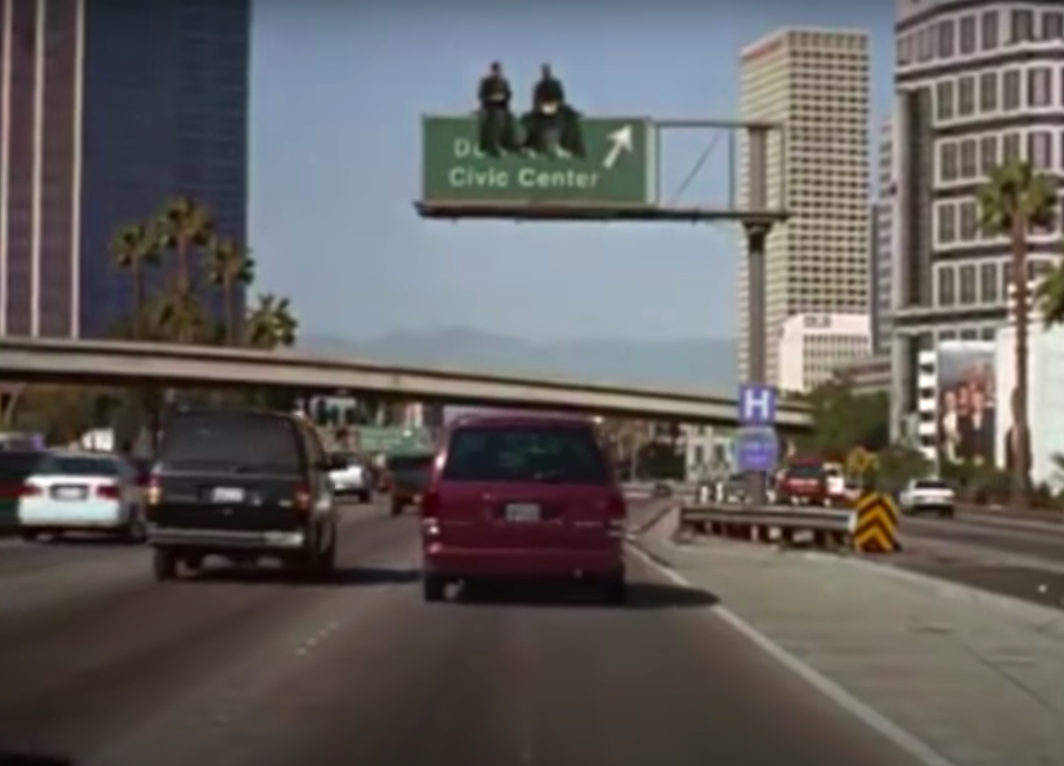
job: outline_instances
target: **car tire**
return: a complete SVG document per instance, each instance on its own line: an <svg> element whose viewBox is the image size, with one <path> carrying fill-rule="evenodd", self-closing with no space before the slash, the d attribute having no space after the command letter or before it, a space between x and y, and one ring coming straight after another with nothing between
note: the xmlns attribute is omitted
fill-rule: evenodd
<svg viewBox="0 0 1064 766"><path fill-rule="evenodd" d="M628 588L628 583L623 575L608 577L604 582L602 587L603 591L603 598L605 602L610 605L621 606L627 604L629 595Z"/></svg>
<svg viewBox="0 0 1064 766"><path fill-rule="evenodd" d="M26 542L36 542L39 538L40 532L37 530L22 530L20 534L22 540Z"/></svg>
<svg viewBox="0 0 1064 766"><path fill-rule="evenodd" d="M423 600L427 603L443 602L446 597L446 580L439 575L425 574L422 580Z"/></svg>
<svg viewBox="0 0 1064 766"><path fill-rule="evenodd" d="M391 505L390 515L394 517L399 516L403 513L404 504L397 502L393 502Z"/></svg>
<svg viewBox="0 0 1064 766"><path fill-rule="evenodd" d="M367 492L361 492L358 497L358 501L363 504L368 504L372 502L372 498L371 493Z"/></svg>
<svg viewBox="0 0 1064 766"><path fill-rule="evenodd" d="M176 579L178 575L178 559L174 552L166 549L158 548L153 551L153 569L154 579L159 582L168 581Z"/></svg>

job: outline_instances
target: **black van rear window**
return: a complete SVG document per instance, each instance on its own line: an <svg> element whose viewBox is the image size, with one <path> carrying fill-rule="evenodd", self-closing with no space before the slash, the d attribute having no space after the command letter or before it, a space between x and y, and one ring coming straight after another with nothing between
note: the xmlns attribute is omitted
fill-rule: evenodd
<svg viewBox="0 0 1064 766"><path fill-rule="evenodd" d="M607 464L593 433L589 428L548 426L472 427L457 429L451 436L443 477L445 481L468 482L541 482L571 484L607 484L610 480Z"/></svg>
<svg viewBox="0 0 1064 766"><path fill-rule="evenodd" d="M165 466L177 468L259 469L272 471L299 472L302 466L297 430L286 418L259 413L214 411L185 414L173 417L164 428L159 462Z"/></svg>
<svg viewBox="0 0 1064 766"><path fill-rule="evenodd" d="M0 483L21 483L33 473L47 456L47 453L36 451L8 451L0 450Z"/></svg>

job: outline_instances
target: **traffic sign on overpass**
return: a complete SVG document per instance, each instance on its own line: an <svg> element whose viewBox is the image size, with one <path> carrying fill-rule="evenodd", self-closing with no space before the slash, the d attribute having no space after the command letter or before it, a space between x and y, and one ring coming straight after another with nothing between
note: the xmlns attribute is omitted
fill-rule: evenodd
<svg viewBox="0 0 1064 766"><path fill-rule="evenodd" d="M478 150L478 125L476 116L431 116L423 118L423 203L479 202L513 204L556 203L602 205L647 205L652 198L655 175L651 167L651 122L646 118L583 118L582 128L586 150L584 157L535 156L523 153L489 157Z"/></svg>

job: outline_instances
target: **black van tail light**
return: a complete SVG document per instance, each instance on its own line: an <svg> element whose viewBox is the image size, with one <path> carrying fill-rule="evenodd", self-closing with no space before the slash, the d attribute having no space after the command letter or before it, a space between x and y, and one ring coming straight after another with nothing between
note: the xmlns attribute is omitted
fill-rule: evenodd
<svg viewBox="0 0 1064 766"><path fill-rule="evenodd" d="M294 491L293 498L293 502L294 506L297 511L306 512L310 511L311 507L311 493L309 488L305 485L297 485Z"/></svg>
<svg viewBox="0 0 1064 766"><path fill-rule="evenodd" d="M146 496L145 500L147 505L152 506L156 506L160 504L162 495L162 489L159 480L153 477L148 480L146 491Z"/></svg>

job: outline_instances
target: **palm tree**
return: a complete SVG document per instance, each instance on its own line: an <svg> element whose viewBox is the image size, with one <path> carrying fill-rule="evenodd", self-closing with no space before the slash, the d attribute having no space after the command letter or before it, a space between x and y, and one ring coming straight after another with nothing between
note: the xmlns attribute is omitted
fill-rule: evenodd
<svg viewBox="0 0 1064 766"><path fill-rule="evenodd" d="M193 300L195 291L192 257L195 250L207 245L213 237L214 222L210 211L204 206L187 196L179 196L166 203L156 222L159 247L163 250L171 250L175 253L177 262L177 279L172 291L186 296L175 300L186 304ZM175 340L182 343L192 342L189 326L178 325L179 334Z"/></svg>
<svg viewBox="0 0 1064 766"><path fill-rule="evenodd" d="M246 345L262 349L273 349L279 347L289 347L295 344L298 322L291 311L289 298L279 298L273 294L259 294L256 305L248 310L244 327Z"/></svg>
<svg viewBox="0 0 1064 766"><path fill-rule="evenodd" d="M1012 504L1019 508L1026 508L1030 468L1028 410L1028 292L1027 269L1028 233L1035 228L1044 228L1052 224L1057 193L1050 178L1034 171L1029 163L1010 161L992 171L989 181L977 191L981 222L986 233L1008 237L1010 241L1012 281L1014 285L1014 297L1016 328L1015 363L1016 388L1014 394L1014 433L1017 446L1012 476Z"/></svg>
<svg viewBox="0 0 1064 766"><path fill-rule="evenodd" d="M212 326L201 305L191 291L184 289L175 283L160 295L154 306L154 326L162 336L180 343L194 343L208 341L212 330Z"/></svg>
<svg viewBox="0 0 1064 766"><path fill-rule="evenodd" d="M1036 295L1039 312L1047 328L1064 323L1064 261L1061 261L1047 274L1038 285Z"/></svg>
<svg viewBox="0 0 1064 766"><path fill-rule="evenodd" d="M144 280L146 267L159 263L158 238L150 228L142 224L130 224L119 230L112 242L110 248L114 263L118 268L129 271L133 282L133 308L131 320L132 337L136 340L142 340L144 332L145 292Z"/></svg>
<svg viewBox="0 0 1064 766"><path fill-rule="evenodd" d="M224 327L226 345L236 345L238 341L239 319L236 312L237 302L236 289L238 285L247 286L254 280L254 262L250 257L250 250L240 243L231 239L213 239L208 246L208 281L222 289L225 309Z"/></svg>

